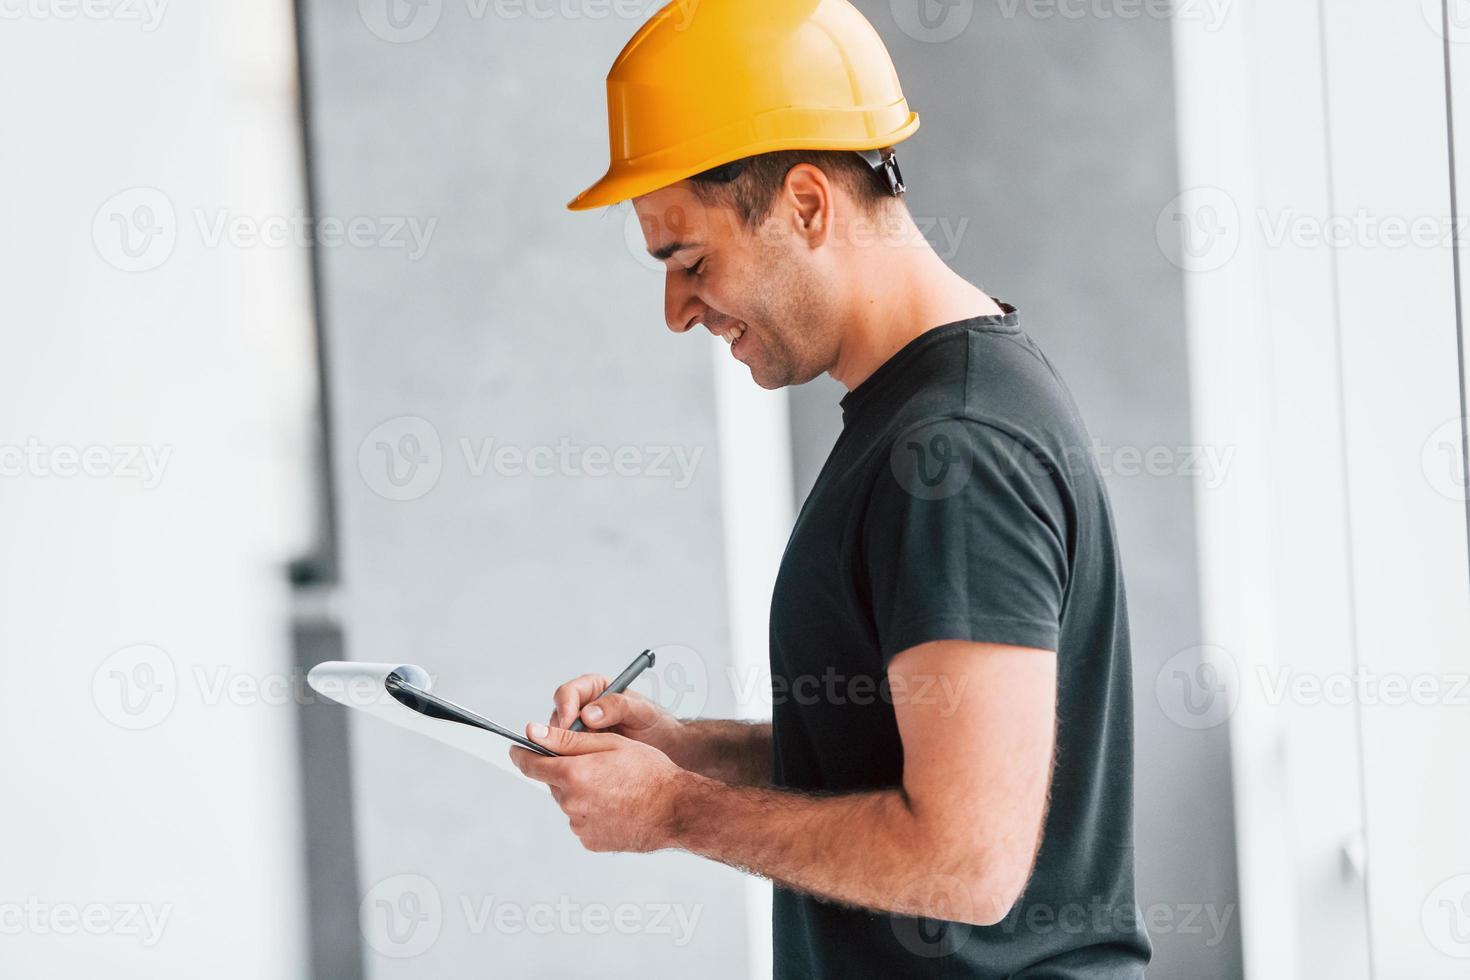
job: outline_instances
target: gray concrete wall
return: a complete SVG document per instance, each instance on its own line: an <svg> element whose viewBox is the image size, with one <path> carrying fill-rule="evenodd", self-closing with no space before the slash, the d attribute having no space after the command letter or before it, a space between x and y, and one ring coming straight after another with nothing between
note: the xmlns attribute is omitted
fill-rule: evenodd
<svg viewBox="0 0 1470 980"><path fill-rule="evenodd" d="M637 21L497 16L497 6L447 2L394 9L419 16L394 27L371 2L310 0L304 22L322 216L409 217L437 223L421 256L388 246L322 248L323 296L336 431L347 652L353 660L417 662L436 674L441 691L514 727L547 717L555 684L589 669L615 673L645 645L680 642L698 651L711 676L722 676L728 650L714 409L708 348L696 338L673 338L662 325L661 280L628 251L622 214L569 214L562 206L606 166L603 75ZM361 890L373 901L439 903L437 934L366 930L368 976L575 977L593 962L601 976L747 976L744 884L739 874L685 855L594 855L584 852L548 794L436 744L354 720L353 743ZM674 476L580 476L558 463L552 476L501 473L484 450L562 446L636 447L646 469L659 446L702 455L687 487ZM549 932L495 916L506 902L523 915L570 905ZM646 927L626 936L596 918L631 902ZM388 457L406 478L411 454L423 460L414 480L397 488L387 478ZM734 707L716 694L705 711L728 716ZM697 916L691 937L673 923Z"/></svg>
<svg viewBox="0 0 1470 980"><path fill-rule="evenodd" d="M862 0L857 3L887 41L922 129L901 150L911 212L931 229L927 237L960 273L1021 310L1022 322L1065 376L1103 453L1164 446L1182 464L1191 437L1182 277L1156 244L1155 218L1178 190L1169 21L1136 13L1147 5L1073 4L1065 8L1091 14L1065 17L1056 3L947 4L937 22L916 19L913 5ZM1172 654L1201 643L1192 485L1189 477L1133 475L1124 458L1108 474L1130 599L1135 685L1138 901L1173 927L1153 930L1157 976L1228 979L1241 975L1228 729L1185 730L1167 719L1154 696L1156 674ZM804 497L840 427L841 386L825 378L792 395L791 409L798 499ZM1184 929L1183 918L1205 905L1230 920L1226 931Z"/></svg>

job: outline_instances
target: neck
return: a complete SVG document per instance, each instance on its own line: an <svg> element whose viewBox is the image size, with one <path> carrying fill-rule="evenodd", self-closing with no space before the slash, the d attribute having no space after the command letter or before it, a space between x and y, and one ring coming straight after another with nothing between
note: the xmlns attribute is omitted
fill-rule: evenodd
<svg viewBox="0 0 1470 980"><path fill-rule="evenodd" d="M849 390L856 388L892 356L917 337L936 326L964 319L1003 312L993 299L950 269L925 241L905 209L902 219L907 224L905 240L855 252L862 260L854 264L849 295L853 297L843 321L837 357L828 373Z"/></svg>

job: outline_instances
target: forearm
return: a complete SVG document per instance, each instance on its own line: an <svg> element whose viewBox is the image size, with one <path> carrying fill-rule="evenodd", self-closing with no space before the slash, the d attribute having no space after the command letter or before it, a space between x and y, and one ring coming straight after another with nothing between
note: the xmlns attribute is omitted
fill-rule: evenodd
<svg viewBox="0 0 1470 980"><path fill-rule="evenodd" d="M772 778L772 731L770 722L747 722L732 720L699 720L683 722L677 742L668 753L671 759L682 768L724 783L740 786L768 786Z"/></svg>
<svg viewBox="0 0 1470 980"><path fill-rule="evenodd" d="M813 796L770 789L729 786L691 774L682 778L675 794L669 834L671 845L771 879L778 884L836 903L890 913L991 924L1003 918L1015 897L1003 887L993 887L984 872L984 851L960 834L943 831L916 815L903 791L896 789L832 796Z"/></svg>

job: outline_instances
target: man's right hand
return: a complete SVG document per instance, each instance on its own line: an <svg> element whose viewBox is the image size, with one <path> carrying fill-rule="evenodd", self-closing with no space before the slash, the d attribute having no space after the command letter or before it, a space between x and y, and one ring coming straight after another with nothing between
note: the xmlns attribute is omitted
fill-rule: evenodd
<svg viewBox="0 0 1470 980"><path fill-rule="evenodd" d="M605 675L585 674L561 685L554 693L554 709L549 722L551 726L566 729L578 716L589 731L612 732L653 746L674 758L686 725L652 701L637 692L614 693L599 697L611 682Z"/></svg>

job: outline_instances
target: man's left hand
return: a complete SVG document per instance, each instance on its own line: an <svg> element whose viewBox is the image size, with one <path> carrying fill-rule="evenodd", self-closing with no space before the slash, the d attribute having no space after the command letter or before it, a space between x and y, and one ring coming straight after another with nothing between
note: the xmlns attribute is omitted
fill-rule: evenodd
<svg viewBox="0 0 1470 980"><path fill-rule="evenodd" d="M559 754L557 758L548 758L519 747L510 748L511 760L524 775L548 785L553 797L569 819L570 826L587 850L598 852L647 852L672 846L673 800L678 780L687 775L660 750L613 733L578 732L531 723L525 728L529 739Z"/></svg>

